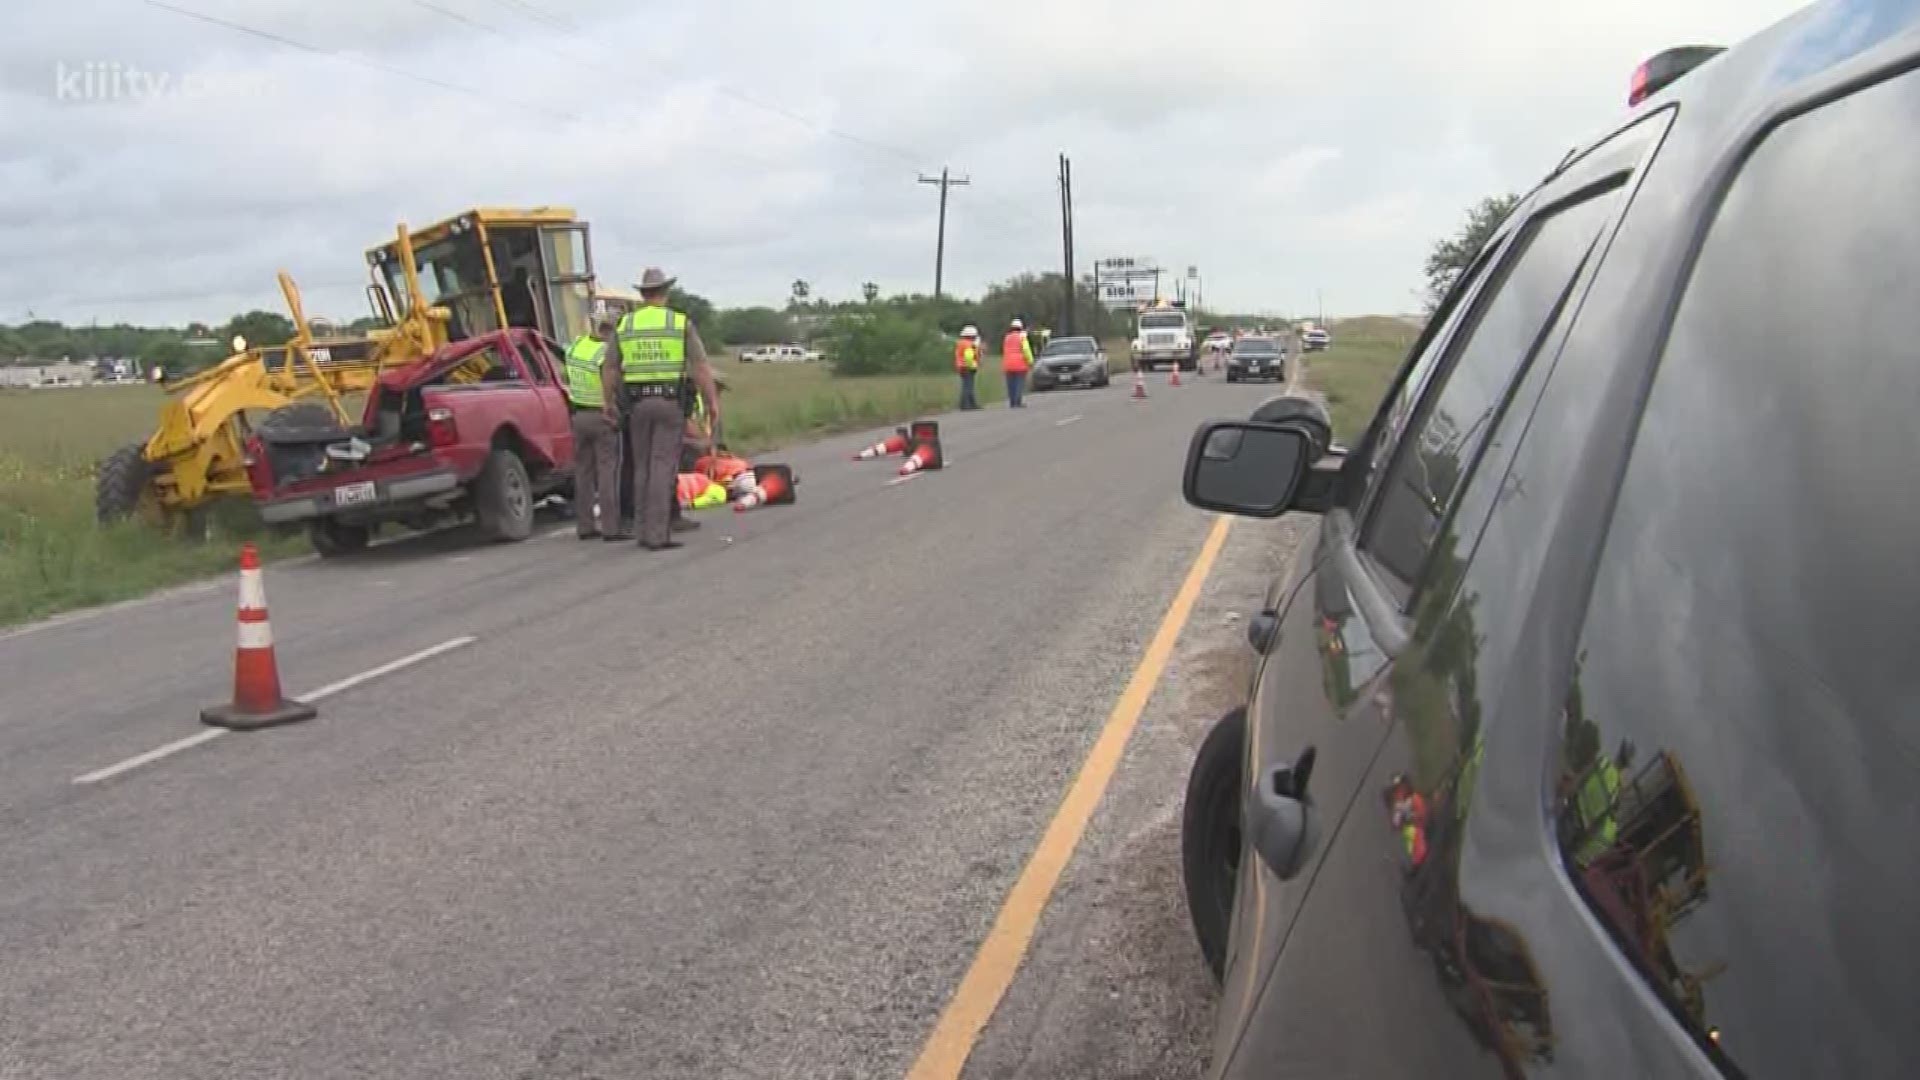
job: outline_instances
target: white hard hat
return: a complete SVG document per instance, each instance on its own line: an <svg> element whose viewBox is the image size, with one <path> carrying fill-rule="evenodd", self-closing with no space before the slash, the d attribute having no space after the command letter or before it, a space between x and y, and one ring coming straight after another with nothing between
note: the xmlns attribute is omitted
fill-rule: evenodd
<svg viewBox="0 0 1920 1080"><path fill-rule="evenodd" d="M1015 318L1011 321L1010 328L1013 329L1023 329L1023 323L1019 318Z"/></svg>
<svg viewBox="0 0 1920 1080"><path fill-rule="evenodd" d="M966 325L959 335L963 338L977 338L979 333L976 327L972 325Z"/></svg>

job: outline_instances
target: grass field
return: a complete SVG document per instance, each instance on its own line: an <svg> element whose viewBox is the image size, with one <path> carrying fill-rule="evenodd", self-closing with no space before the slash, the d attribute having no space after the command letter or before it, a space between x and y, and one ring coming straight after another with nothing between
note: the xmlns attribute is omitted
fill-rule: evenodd
<svg viewBox="0 0 1920 1080"><path fill-rule="evenodd" d="M269 559L309 551L304 534L289 536L262 528L244 501L227 501L209 517L210 543L171 537L134 522L101 529L93 520L94 465L114 449L145 438L152 430L166 394L150 385L0 392L0 627L65 610L137 596L169 585L233 568L237 540L254 538ZM752 454L831 432L878 426L952 408L957 400L957 380L950 374L837 380L819 364L740 364L725 358L715 364L730 386L722 399L723 437L738 452ZM985 364L978 388L983 402L1004 400L1004 389Z"/></svg>
<svg viewBox="0 0 1920 1080"><path fill-rule="evenodd" d="M1419 331L1405 320L1387 317L1362 317L1337 321L1330 326L1333 345L1325 351L1307 355L1307 381L1326 394L1337 439L1349 445L1361 435Z"/></svg>

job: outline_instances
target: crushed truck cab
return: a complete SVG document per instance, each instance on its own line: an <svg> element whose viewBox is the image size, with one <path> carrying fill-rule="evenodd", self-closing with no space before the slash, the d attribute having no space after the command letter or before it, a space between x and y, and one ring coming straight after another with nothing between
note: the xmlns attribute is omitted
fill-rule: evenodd
<svg viewBox="0 0 1920 1080"><path fill-rule="evenodd" d="M260 425L248 442L247 470L259 514L270 523L306 522L316 551L327 557L363 548L379 525L390 522L420 529L471 516L491 540L521 540L531 533L534 504L549 493L571 494L574 458L571 413L563 386L564 370L559 347L535 331L514 327L445 345L418 362L382 373L368 396L359 425L341 427L326 409L294 410L275 423Z"/></svg>

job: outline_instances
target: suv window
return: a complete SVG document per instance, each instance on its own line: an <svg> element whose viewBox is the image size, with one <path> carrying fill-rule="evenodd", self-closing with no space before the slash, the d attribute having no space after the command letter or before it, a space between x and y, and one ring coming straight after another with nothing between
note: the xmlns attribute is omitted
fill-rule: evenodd
<svg viewBox="0 0 1920 1080"><path fill-rule="evenodd" d="M1552 765L1556 838L1565 870L1617 946L1704 1050L1733 1071L1756 1077L1909 1075L1920 1056L1920 1030L1910 1014L1920 995L1920 874L1914 854L1920 694L1920 590L1911 571L1920 504L1908 496L1920 446L1911 418L1920 390L1909 296L1920 275L1920 226L1910 196L1920 185L1920 145L1897 137L1920 111L1920 76L1905 75L1788 121L1761 142L1721 204L1684 293L1641 422L1597 571ZM1853 169L1828 168L1869 144L1877 154Z"/></svg>
<svg viewBox="0 0 1920 1080"><path fill-rule="evenodd" d="M1532 356L1619 196L1617 185L1536 218L1515 242L1496 279L1475 302L1471 325L1450 344L1445 370L1434 377L1436 388L1421 395L1416 417L1407 428L1369 512L1361 546L1385 575L1385 585L1405 603L1439 531L1518 372Z"/></svg>

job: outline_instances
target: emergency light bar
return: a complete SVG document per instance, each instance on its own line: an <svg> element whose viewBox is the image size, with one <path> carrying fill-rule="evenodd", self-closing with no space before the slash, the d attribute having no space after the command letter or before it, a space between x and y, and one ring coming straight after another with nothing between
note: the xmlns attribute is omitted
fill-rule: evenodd
<svg viewBox="0 0 1920 1080"><path fill-rule="evenodd" d="M1630 107L1638 105L1649 96L1671 84L1706 61L1724 51L1724 46L1695 46L1674 47L1657 54L1637 67L1632 76L1629 98Z"/></svg>

